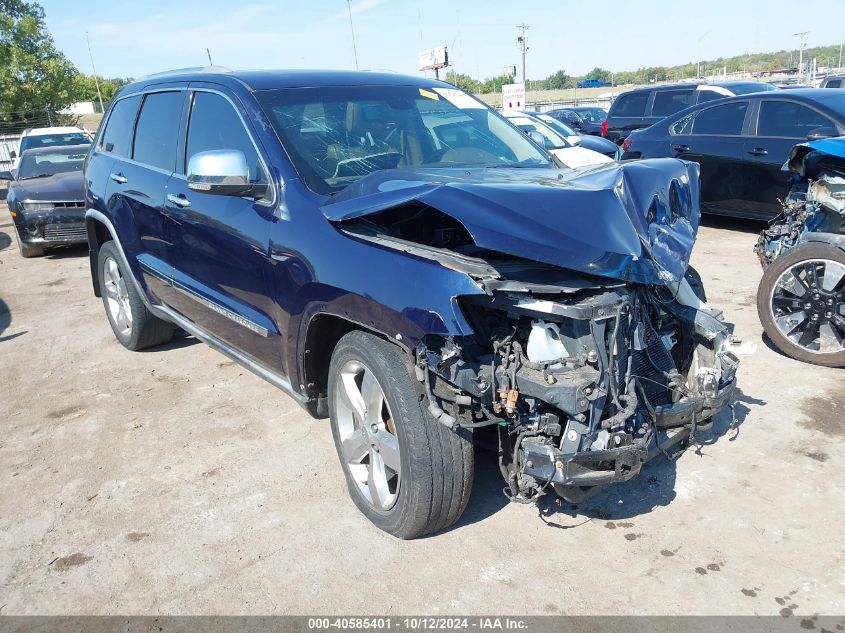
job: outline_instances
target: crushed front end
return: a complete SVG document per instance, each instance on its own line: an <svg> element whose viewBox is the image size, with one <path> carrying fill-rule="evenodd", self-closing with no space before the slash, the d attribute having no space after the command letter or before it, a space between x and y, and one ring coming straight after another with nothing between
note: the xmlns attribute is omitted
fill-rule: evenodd
<svg viewBox="0 0 845 633"><path fill-rule="evenodd" d="M765 270L775 259L812 237L813 241L824 241L824 235L834 236L845 234L845 139L826 139L826 140L798 145L793 150L786 166L790 172L788 195L782 204L783 211L762 232L754 249Z"/></svg>
<svg viewBox="0 0 845 633"><path fill-rule="evenodd" d="M674 287L597 283L595 287L558 287L522 285L523 292L494 291L490 297L470 297L460 303L476 333L464 339L432 337L418 349L417 373L426 390L429 412L449 427L499 426L500 466L512 500L531 500L550 486L563 497L576 502L596 486L627 480L637 474L648 458L710 425L710 418L731 401L738 361L728 348L728 335L718 315L703 304L686 278Z"/></svg>
<svg viewBox="0 0 845 633"><path fill-rule="evenodd" d="M711 417L731 402L738 362L720 313L706 306L699 277L688 265L700 217L697 164L670 159L657 159L606 165L586 170L514 169L379 172L356 181L321 209L346 235L423 260L436 261L447 271L467 275L475 292L444 287L415 286L425 301L448 293L453 314L436 313L440 331L429 330L414 347L414 362L424 404L434 418L457 432L497 426L500 465L509 498L528 503L549 489L574 502L603 485L632 478L650 457L670 450L710 423Z"/></svg>

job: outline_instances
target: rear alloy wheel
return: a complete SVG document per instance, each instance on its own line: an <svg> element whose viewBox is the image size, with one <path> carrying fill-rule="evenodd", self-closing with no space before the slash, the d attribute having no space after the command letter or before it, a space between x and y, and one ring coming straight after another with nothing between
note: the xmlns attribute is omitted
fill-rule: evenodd
<svg viewBox="0 0 845 633"><path fill-rule="evenodd" d="M339 341L333 353L329 370L328 394L332 433L351 497L356 505L377 527L399 538L409 539L440 530L452 524L460 517L468 502L473 478L473 447L469 435L452 432L422 408L419 384L413 377L408 357L399 347L377 336L361 331L352 331Z"/></svg>
<svg viewBox="0 0 845 633"><path fill-rule="evenodd" d="M109 241L100 246L98 261L99 285L105 309L112 329L119 342L130 350L137 350L167 342L172 338L176 328L173 324L155 317L146 307L121 261L118 251L113 242Z"/></svg>
<svg viewBox="0 0 845 633"><path fill-rule="evenodd" d="M758 312L766 333L779 349L792 358L813 364L836 367L845 366L845 252L833 245L820 242L811 242L800 245L773 262L764 273L757 295Z"/></svg>

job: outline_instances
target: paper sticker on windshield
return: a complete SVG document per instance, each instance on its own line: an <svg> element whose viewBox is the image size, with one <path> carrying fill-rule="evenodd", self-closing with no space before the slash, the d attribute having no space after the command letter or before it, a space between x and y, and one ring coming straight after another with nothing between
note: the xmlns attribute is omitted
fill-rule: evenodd
<svg viewBox="0 0 845 633"><path fill-rule="evenodd" d="M434 100L439 100L439 98L438 94L422 88L420 88L419 91L420 95L427 98Z"/></svg>
<svg viewBox="0 0 845 633"><path fill-rule="evenodd" d="M480 102L467 94L457 89L441 88L434 88L434 90L452 104L461 109L482 109L485 107Z"/></svg>

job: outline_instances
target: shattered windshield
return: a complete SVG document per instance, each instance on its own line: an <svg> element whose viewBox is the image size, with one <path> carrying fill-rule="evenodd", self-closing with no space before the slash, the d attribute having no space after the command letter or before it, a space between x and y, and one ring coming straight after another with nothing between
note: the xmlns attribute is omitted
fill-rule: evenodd
<svg viewBox="0 0 845 633"><path fill-rule="evenodd" d="M257 96L302 179L314 191L325 194L337 192L359 178L380 170L449 167L525 167L550 166L549 159L518 131L499 116L474 98L455 88L406 86L344 86L267 90L258 92Z"/></svg>

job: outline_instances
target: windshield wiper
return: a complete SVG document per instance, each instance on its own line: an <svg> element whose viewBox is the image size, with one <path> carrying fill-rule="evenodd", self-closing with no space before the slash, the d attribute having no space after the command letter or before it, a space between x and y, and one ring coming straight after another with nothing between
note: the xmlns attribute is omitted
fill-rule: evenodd
<svg viewBox="0 0 845 633"><path fill-rule="evenodd" d="M51 174L47 173L45 174L39 174L22 178L19 178L19 180L26 180L38 178L50 177L54 175L55 174Z"/></svg>

